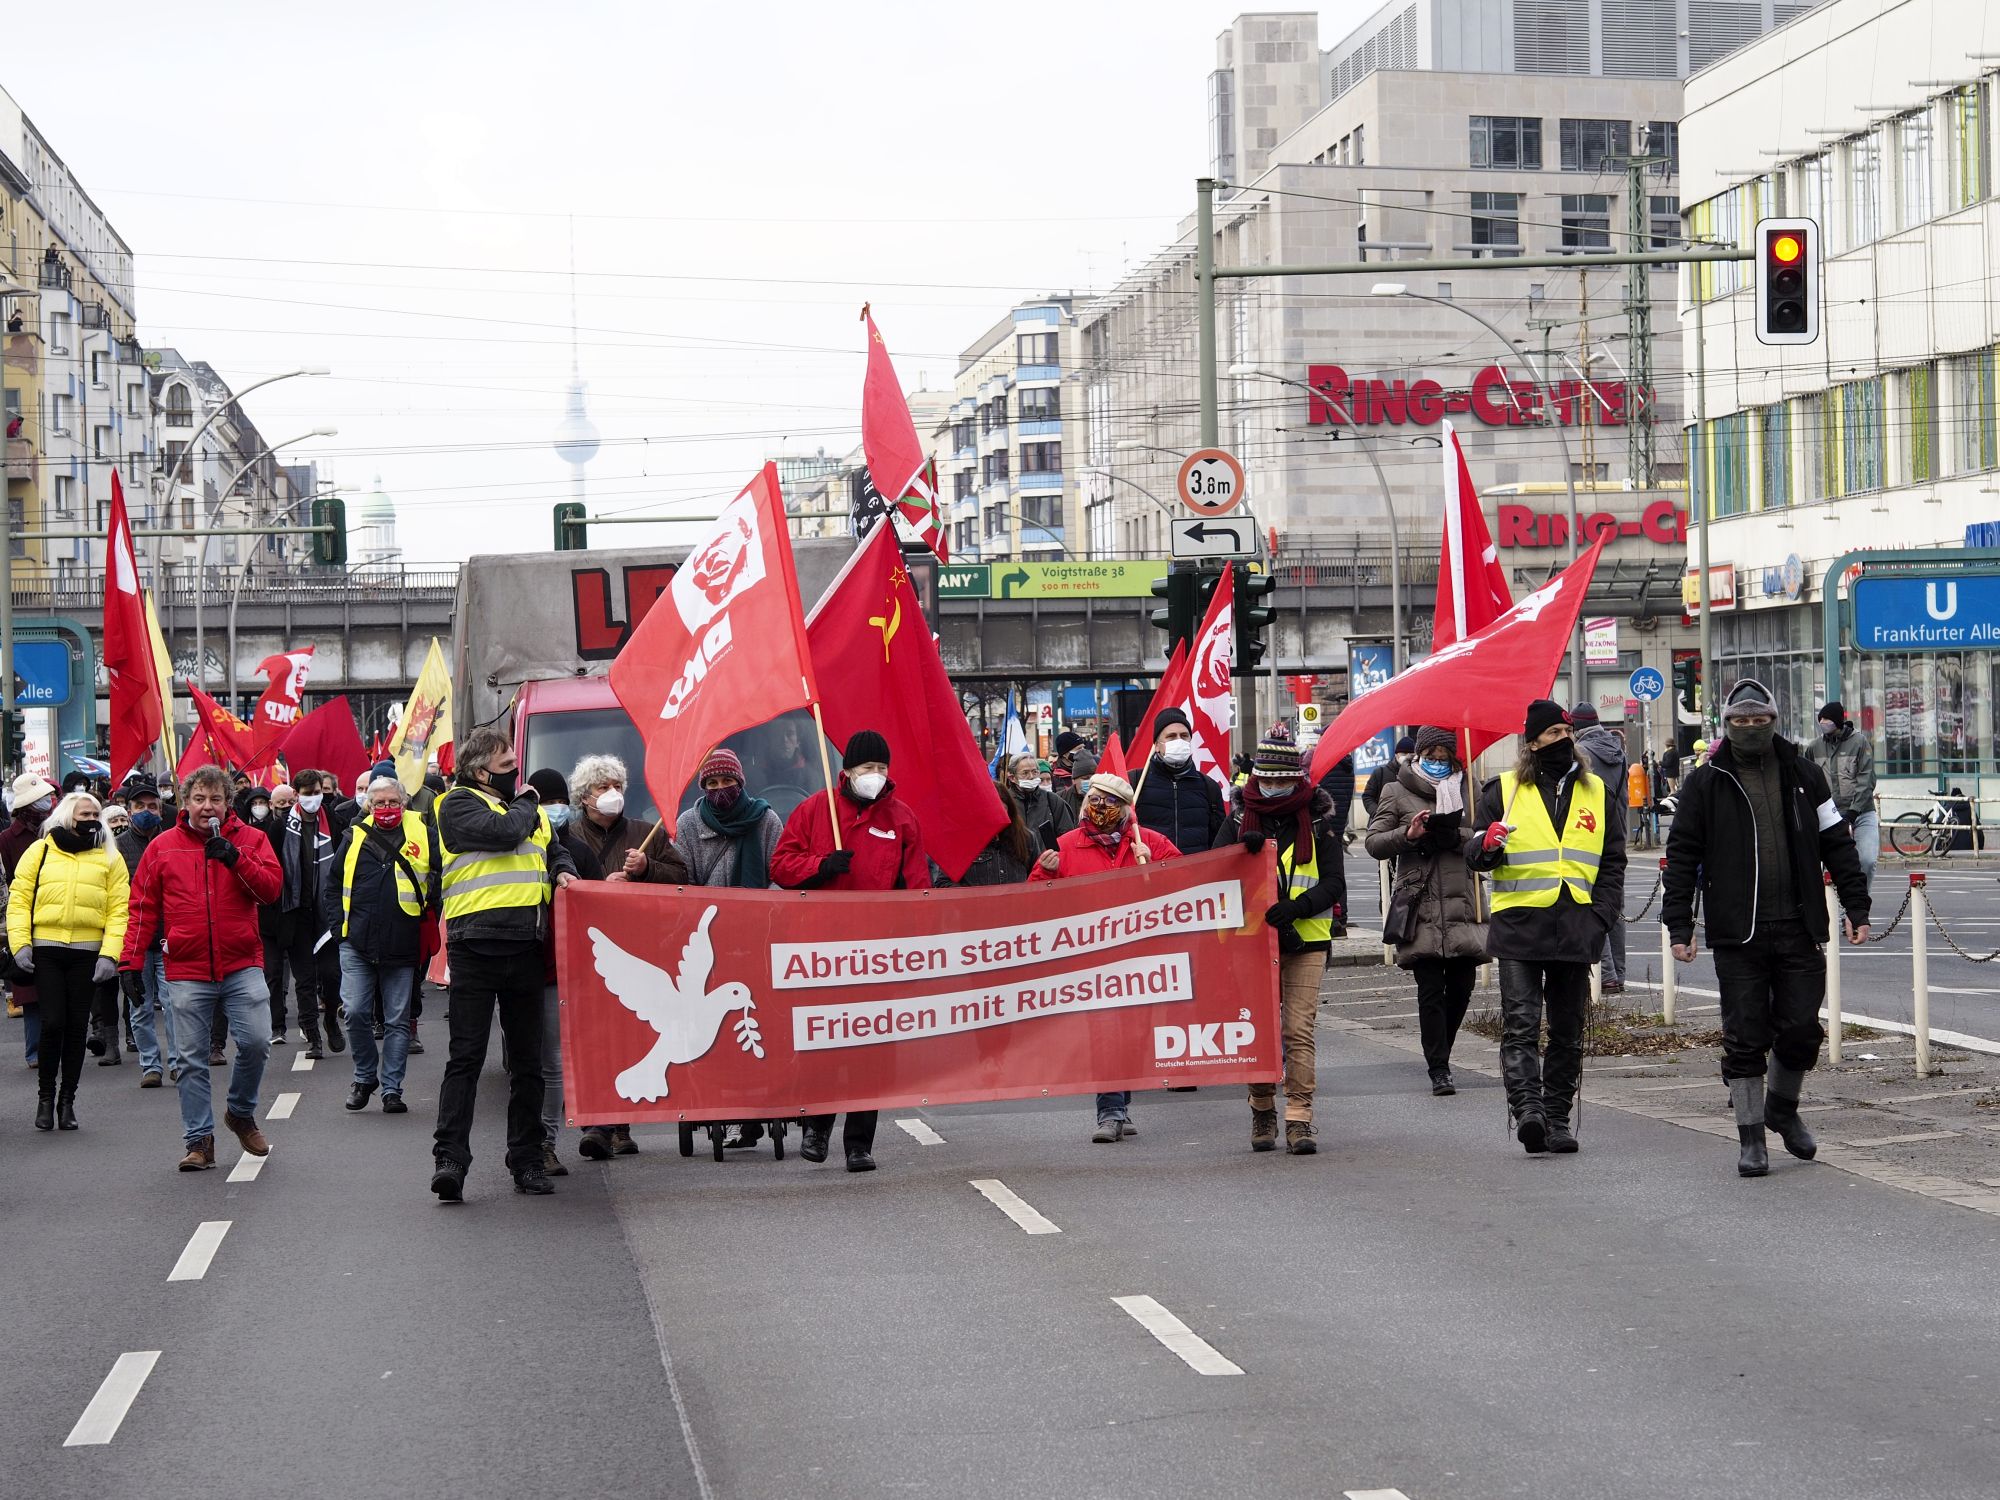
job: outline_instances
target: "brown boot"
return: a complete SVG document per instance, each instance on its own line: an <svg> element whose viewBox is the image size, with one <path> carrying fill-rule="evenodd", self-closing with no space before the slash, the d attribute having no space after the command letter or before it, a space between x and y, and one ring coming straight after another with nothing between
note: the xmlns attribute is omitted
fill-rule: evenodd
<svg viewBox="0 0 2000 1500"><path fill-rule="evenodd" d="M190 1144L178 1165L178 1169L183 1172L193 1172L215 1168L216 1163L214 1137L210 1133Z"/></svg>
<svg viewBox="0 0 2000 1500"><path fill-rule="evenodd" d="M1277 1142L1278 1124L1275 1108L1252 1108L1251 1146L1254 1152L1268 1152L1274 1150Z"/></svg>
<svg viewBox="0 0 2000 1500"><path fill-rule="evenodd" d="M621 1156L637 1154L639 1149L632 1138L629 1125L613 1126L613 1151L615 1155Z"/></svg>
<svg viewBox="0 0 2000 1500"><path fill-rule="evenodd" d="M1316 1154L1317 1149L1312 1125L1309 1121L1287 1120L1286 1125L1286 1149L1288 1153L1297 1155Z"/></svg>
<svg viewBox="0 0 2000 1500"><path fill-rule="evenodd" d="M252 1117L243 1117L225 1112L224 1124L239 1140L245 1152L253 1156L263 1157L268 1155L270 1148L268 1140ZM211 1158L213 1149L211 1137Z"/></svg>

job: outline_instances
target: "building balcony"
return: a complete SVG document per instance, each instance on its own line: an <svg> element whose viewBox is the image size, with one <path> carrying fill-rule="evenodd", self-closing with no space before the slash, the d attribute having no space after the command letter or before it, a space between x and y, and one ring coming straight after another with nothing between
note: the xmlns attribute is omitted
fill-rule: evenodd
<svg viewBox="0 0 2000 1500"><path fill-rule="evenodd" d="M1022 419L1016 425L1018 436L1023 439L1034 438L1060 438L1062 434L1062 423L1059 418L1050 420L1038 420Z"/></svg>
<svg viewBox="0 0 2000 1500"><path fill-rule="evenodd" d="M955 463L968 463L975 462L977 457L977 449L976 445L954 448L950 460Z"/></svg>
<svg viewBox="0 0 2000 1500"><path fill-rule="evenodd" d="M1016 476L1016 490L1023 492L1061 492L1064 486L1064 474L1059 471L1044 471L1024 472Z"/></svg>
<svg viewBox="0 0 2000 1500"><path fill-rule="evenodd" d="M1033 381L1059 381L1062 376L1061 366L1054 364L1045 365L1021 365L1016 367L1013 378L1018 384Z"/></svg>
<svg viewBox="0 0 2000 1500"><path fill-rule="evenodd" d="M5 472L8 479L34 479L36 471L35 445L26 437L12 437L5 442Z"/></svg>

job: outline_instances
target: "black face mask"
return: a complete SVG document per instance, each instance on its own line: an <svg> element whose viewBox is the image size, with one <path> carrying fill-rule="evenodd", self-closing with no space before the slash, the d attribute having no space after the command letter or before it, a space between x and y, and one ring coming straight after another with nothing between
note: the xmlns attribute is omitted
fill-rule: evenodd
<svg viewBox="0 0 2000 1500"><path fill-rule="evenodd" d="M1574 745L1570 739L1562 739L1534 750L1538 771L1546 775L1560 776L1570 770L1575 764Z"/></svg>
<svg viewBox="0 0 2000 1500"><path fill-rule="evenodd" d="M52 830L51 837L58 848L69 854L77 854L97 845L98 823L94 820L87 823L79 822L74 829L59 828Z"/></svg>
<svg viewBox="0 0 2000 1500"><path fill-rule="evenodd" d="M1758 759L1770 749L1776 734L1775 722L1754 726L1736 722L1725 724L1725 733L1729 744L1738 754Z"/></svg>
<svg viewBox="0 0 2000 1500"><path fill-rule="evenodd" d="M493 793L503 800L510 801L515 797L518 783L518 769L503 774L487 771L488 787Z"/></svg>

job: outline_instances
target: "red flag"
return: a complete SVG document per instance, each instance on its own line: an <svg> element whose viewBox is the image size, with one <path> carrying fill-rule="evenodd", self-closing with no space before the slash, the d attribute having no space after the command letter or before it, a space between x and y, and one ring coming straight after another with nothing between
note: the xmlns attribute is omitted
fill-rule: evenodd
<svg viewBox="0 0 2000 1500"><path fill-rule="evenodd" d="M1500 565L1466 461L1451 422L1443 423L1445 492L1442 549L1435 606L1433 649L1437 650L1479 632L1510 609L1513 602L1504 569Z"/></svg>
<svg viewBox="0 0 2000 1500"><path fill-rule="evenodd" d="M941 562L947 562L949 549L939 505L935 465L926 458L886 347L866 305L861 315L868 328L868 347L861 416L862 443L869 473L878 492L919 534Z"/></svg>
<svg viewBox="0 0 2000 1500"><path fill-rule="evenodd" d="M1234 569L1221 573L1208 610L1190 648L1186 696L1180 705L1190 717L1195 748L1194 764L1216 782L1226 797L1231 787L1230 737L1233 730L1235 707L1231 673L1234 641L1233 596Z"/></svg>
<svg viewBox="0 0 2000 1500"><path fill-rule="evenodd" d="M1180 705L1187 696L1187 641L1176 641L1161 680L1138 726L1138 738L1127 758L1138 754L1142 746L1150 746L1154 735L1153 722L1158 713L1167 707ZM1145 757L1139 756L1139 766L1145 765Z"/></svg>
<svg viewBox="0 0 2000 1500"><path fill-rule="evenodd" d="M711 749L729 735L811 703L817 697L776 467L769 463L724 510L704 540L693 548L656 604L633 631L609 670L610 685L647 744L646 781L662 813L680 806L683 790Z"/></svg>
<svg viewBox="0 0 2000 1500"><path fill-rule="evenodd" d="M955 881L1005 824L1006 816L912 588L892 527L878 527L856 552L817 607L807 627L815 673L826 695L821 707L829 734L839 744L861 729L876 729L888 739L897 794L916 813L929 857Z"/></svg>
<svg viewBox="0 0 2000 1500"><path fill-rule="evenodd" d="M102 657L109 685L110 749L110 780L116 786L147 757L163 729L163 695L157 678L135 550L120 478L114 467L111 477L112 491L108 515L106 584L102 626Z"/></svg>
<svg viewBox="0 0 2000 1500"><path fill-rule="evenodd" d="M1114 732L1107 740L1097 762L1097 771L1131 780L1126 763L1126 752L1120 735Z"/></svg>
<svg viewBox="0 0 2000 1500"><path fill-rule="evenodd" d="M333 774L339 794L346 797L357 780L371 765L347 697L336 697L300 718L279 736L264 754L273 758L281 756L285 764L296 769L320 769Z"/></svg>
<svg viewBox="0 0 2000 1500"><path fill-rule="evenodd" d="M1549 692L1574 630L1606 539L1602 538L1576 562L1477 634L1451 644L1350 703L1323 734L1313 756L1310 777L1316 783L1345 755L1383 728L1401 724L1435 725L1495 738L1520 732L1528 704Z"/></svg>
<svg viewBox="0 0 2000 1500"><path fill-rule="evenodd" d="M272 655L260 663L257 671L268 678L268 685L255 708L251 722L259 744L267 743L300 721L305 684L312 664L314 647L310 644L303 649Z"/></svg>
<svg viewBox="0 0 2000 1500"><path fill-rule="evenodd" d="M189 679L186 684L196 713L197 724L182 755L175 775L183 777L199 765L212 764L228 769L248 769L260 759L260 748L251 727L224 708Z"/></svg>

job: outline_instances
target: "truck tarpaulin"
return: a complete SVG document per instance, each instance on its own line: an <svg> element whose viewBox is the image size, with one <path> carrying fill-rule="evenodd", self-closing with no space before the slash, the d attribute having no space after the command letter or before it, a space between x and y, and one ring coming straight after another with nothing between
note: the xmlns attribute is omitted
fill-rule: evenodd
<svg viewBox="0 0 2000 1500"><path fill-rule="evenodd" d="M902 894L762 891L577 882L556 900L565 1099L571 1123L775 1118L814 1113L1203 1084L1274 1082L1282 1075L1275 936L1261 915L1276 898L1272 860L1234 850L1006 890L950 889Z"/></svg>

